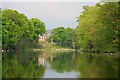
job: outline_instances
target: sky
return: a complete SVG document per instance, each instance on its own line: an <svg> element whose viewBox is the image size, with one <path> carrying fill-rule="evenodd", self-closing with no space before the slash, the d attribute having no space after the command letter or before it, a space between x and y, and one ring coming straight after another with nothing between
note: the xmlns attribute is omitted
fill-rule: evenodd
<svg viewBox="0 0 120 80"><path fill-rule="evenodd" d="M78 23L76 21L80 14L83 10L83 8L82 7L86 5L94 5L97 3L95 2L2 2L2 8L5 9L11 9L16 10L21 13L25 14L29 19L33 18L37 18L41 20L41 21L45 23L47 30L50 30L57 27L63 26L67 28L68 27L74 28L77 27Z"/></svg>

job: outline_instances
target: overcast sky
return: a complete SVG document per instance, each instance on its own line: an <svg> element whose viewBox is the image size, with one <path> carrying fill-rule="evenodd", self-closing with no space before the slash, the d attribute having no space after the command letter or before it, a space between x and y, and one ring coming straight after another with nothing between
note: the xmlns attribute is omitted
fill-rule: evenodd
<svg viewBox="0 0 120 80"><path fill-rule="evenodd" d="M12 9L16 10L21 13L25 14L29 19L34 18L38 18L46 24L46 27L48 30L51 29L62 26L67 27L75 28L78 24L76 21L77 20L76 17L78 17L83 10L82 7L85 5L94 5L97 3L95 2L3 2L2 4L2 8L5 9Z"/></svg>

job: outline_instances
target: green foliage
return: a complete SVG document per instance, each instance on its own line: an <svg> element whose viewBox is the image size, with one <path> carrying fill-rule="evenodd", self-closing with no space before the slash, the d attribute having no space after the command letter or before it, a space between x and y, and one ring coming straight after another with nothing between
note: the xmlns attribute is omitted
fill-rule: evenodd
<svg viewBox="0 0 120 80"><path fill-rule="evenodd" d="M3 15L2 20L2 41L3 47L2 45L3 49L7 48L11 48L14 49L22 38L25 38L30 36L30 31L29 30L30 28L28 27L32 27L29 25L32 25L25 15L21 14L14 10L6 9L8 10L3 10L2 13L2 17Z"/></svg>
<svg viewBox="0 0 120 80"><path fill-rule="evenodd" d="M44 22L42 22L38 19L36 18L32 18L31 21L32 22L34 26L34 30L37 35L41 34L41 35L46 33L46 30Z"/></svg>
<svg viewBox="0 0 120 80"><path fill-rule="evenodd" d="M2 46L2 18L1 7L0 9L0 50L1 52ZM2 53L0 52L0 65L2 65ZM0 66L0 78L2 78L2 66Z"/></svg>
<svg viewBox="0 0 120 80"><path fill-rule="evenodd" d="M84 10L80 16L79 16L78 20L77 20L79 24L77 28L76 27L76 31L78 31L78 35L79 37L78 42L81 48L86 49L100 50L101 51L116 52L118 47L118 31L120 28L120 27L118 23L120 23L120 12L118 10L118 6L120 6L117 2L115 3L116 2L112 2L110 3L106 3L102 4L98 3L94 6L87 6L83 7L85 11Z"/></svg>
<svg viewBox="0 0 120 80"><path fill-rule="evenodd" d="M104 27L101 27L101 29L99 29L99 33L97 34L102 34L99 36L103 38L102 39L104 45L103 49L104 48L108 50L110 50L111 48L112 51L117 50L118 46L118 32L120 29L120 24L119 26L120 20L120 12L117 10L119 9L118 6L120 6L116 1L116 3L114 2L112 3L107 3L103 5L101 5L100 10L99 17L101 21L101 23L102 23Z"/></svg>
<svg viewBox="0 0 120 80"><path fill-rule="evenodd" d="M50 39L53 39L53 42L57 43L58 46L67 47L71 47L72 48L73 47L73 43L74 39L73 40L74 34L74 30L70 28L66 28L66 29L63 27L60 27L53 29L52 34L50 37Z"/></svg>
<svg viewBox="0 0 120 80"><path fill-rule="evenodd" d="M11 49L18 49L18 47L21 48L25 46L21 45L21 43L26 44L28 43L30 45L28 45L28 46L32 45L30 44L29 43L33 43L34 44L38 42L38 34L42 34L45 33L46 29L45 28L45 24L38 19L34 18L31 20L28 19L25 15L18 12L16 10L6 9L7 10L3 10L2 13L2 47L4 50ZM27 41L29 42L26 42Z"/></svg>

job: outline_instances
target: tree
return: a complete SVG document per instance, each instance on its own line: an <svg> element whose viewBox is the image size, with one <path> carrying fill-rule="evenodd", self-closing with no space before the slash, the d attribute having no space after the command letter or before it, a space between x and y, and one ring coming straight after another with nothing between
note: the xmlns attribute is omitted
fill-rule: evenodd
<svg viewBox="0 0 120 80"><path fill-rule="evenodd" d="M104 48L108 48L105 50L112 51L117 51L118 45L118 31L120 31L120 25L119 27L120 19L120 12L117 10L119 9L118 6L119 6L117 2L112 2L110 3L106 3L102 5L101 5L99 14L99 18L100 18L102 25L103 23L103 27L101 27L100 31L99 29L99 34L101 34L100 37L102 36L104 38L102 39L104 46Z"/></svg>
<svg viewBox="0 0 120 80"><path fill-rule="evenodd" d="M6 9L7 10L3 10L2 13L2 45L3 43L2 48L4 49L6 48L7 49L9 48L14 49L22 38L29 37L30 37L30 32L32 35L33 30L32 32L33 28L32 25L28 18L23 14L21 14L14 10ZM31 28L31 32L30 30Z"/></svg>
<svg viewBox="0 0 120 80"><path fill-rule="evenodd" d="M57 43L57 45L62 46L60 45L64 43L62 41L64 37L64 35L63 37L65 28L63 27L59 27L54 29L53 29L51 37L53 40L53 41Z"/></svg>
<svg viewBox="0 0 120 80"><path fill-rule="evenodd" d="M46 32L45 25L45 24L38 19L34 18L30 20L25 15L18 12L16 10L6 9L7 10L3 10L2 13L2 47L4 50L11 49L17 49L19 46L19 48L22 47L20 48L24 47L23 48L26 46L22 44L26 44L27 46L25 47L30 47L31 44L29 44L34 42L34 44L38 42L38 34L44 34Z"/></svg>
<svg viewBox="0 0 120 80"><path fill-rule="evenodd" d="M85 11L81 14L83 15L80 15L78 19L79 19L79 22L78 20L79 24L76 31L78 32L79 40L78 39L78 44L79 44L81 48L86 49L88 49L88 45L90 41L93 42L94 38L95 40L94 36L96 33L97 28L101 25L100 24L98 21L98 17L97 19L98 16L98 12L99 8L95 6L91 6L93 7L85 7Z"/></svg>
<svg viewBox="0 0 120 80"><path fill-rule="evenodd" d="M37 35L41 34L42 35L46 33L46 27L44 23L44 22L41 21L37 18L32 18L31 21L33 23L35 32Z"/></svg>
<svg viewBox="0 0 120 80"><path fill-rule="evenodd" d="M120 13L118 10L118 3L112 2L114 3L106 3L102 4L98 3L94 6L87 6L83 7L85 11L84 10L80 16L79 15L77 22L78 20L79 24L77 28L76 28L78 31L79 40L78 42L81 47L81 48L89 50L87 49L94 49L96 51L100 50L101 51L110 51L115 52L117 51L118 43L118 30L120 29L118 24L120 21L119 15Z"/></svg>
<svg viewBox="0 0 120 80"><path fill-rule="evenodd" d="M74 30L71 28L66 28L65 31L65 35L64 33L65 37L64 35L64 41L63 39L65 46L67 46L73 48L74 36Z"/></svg>
<svg viewBox="0 0 120 80"><path fill-rule="evenodd" d="M72 49L73 45L74 37L73 39L74 35L74 30L70 28L59 27L54 29L53 28L52 34L50 38L52 38L55 43L57 43L58 46L67 47L71 47Z"/></svg>

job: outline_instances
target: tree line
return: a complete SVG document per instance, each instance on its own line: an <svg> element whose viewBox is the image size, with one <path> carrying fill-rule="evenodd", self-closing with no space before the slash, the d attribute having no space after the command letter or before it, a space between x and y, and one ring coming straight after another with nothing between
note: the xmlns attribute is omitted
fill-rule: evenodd
<svg viewBox="0 0 120 80"><path fill-rule="evenodd" d="M94 6L85 6L83 7L84 11L81 13L79 17L77 17L77 21L79 24L75 29L69 28L60 27L53 29L52 33L48 40L50 42L51 38L52 39L54 43L58 46L73 48L77 50L81 49L82 50L94 51L101 52L99 51L106 52L117 52L119 47L119 40L120 32L119 34L120 28L120 9L119 11L120 6L120 2L109 2L104 3L98 3ZM15 10L8 9L0 11L2 12L2 49L7 50L11 49L15 50L21 48L29 47L33 47L35 48L38 44L38 35L41 34L41 35L46 33L46 27L44 23L45 22L43 22L37 18L28 19L25 15L18 12Z"/></svg>
<svg viewBox="0 0 120 80"><path fill-rule="evenodd" d="M19 11L9 9L6 9L1 11L2 13L2 49L5 50L16 50L20 48L25 49L23 48L27 48L36 47L38 43L38 34L42 34L41 35L46 33L46 27L44 23L45 22L43 22L37 18L28 19L27 16L24 15L24 14L17 12Z"/></svg>
<svg viewBox="0 0 120 80"><path fill-rule="evenodd" d="M63 27L59 27L54 29L50 38L52 38L55 43L57 43L57 45L62 46L72 47L72 48L84 50L102 52L118 52L119 44L119 40L120 32L119 34L120 28L120 9L119 11L120 6L120 2L108 2L106 3L98 3L94 6L85 6L83 7L84 11L81 13L79 17L77 17L77 22L80 24L74 29L66 28L66 29Z"/></svg>

